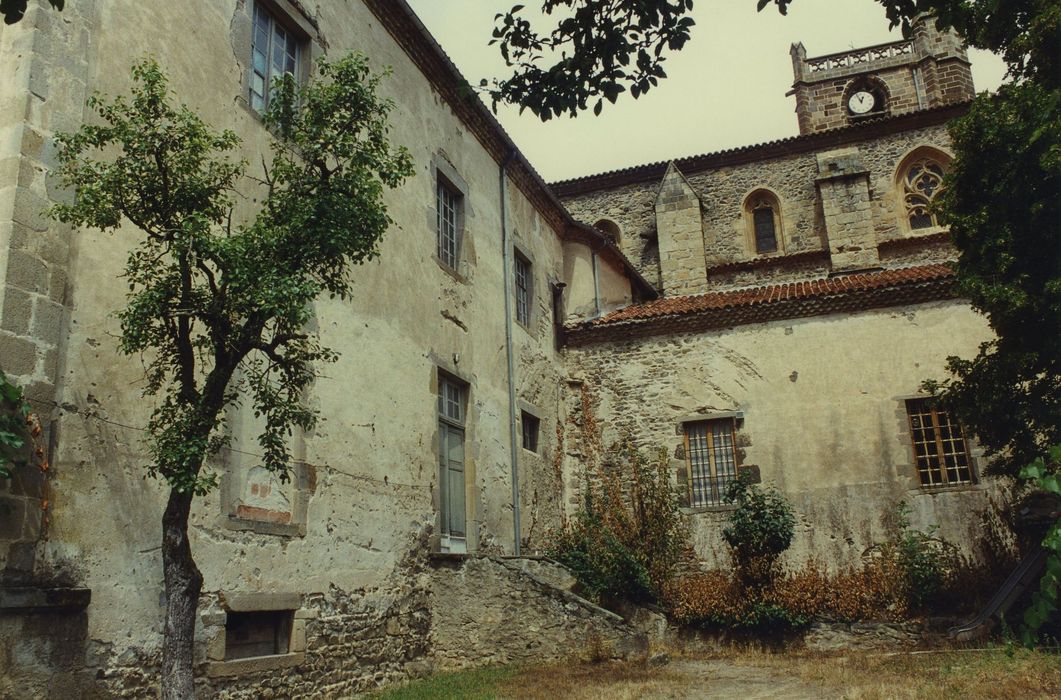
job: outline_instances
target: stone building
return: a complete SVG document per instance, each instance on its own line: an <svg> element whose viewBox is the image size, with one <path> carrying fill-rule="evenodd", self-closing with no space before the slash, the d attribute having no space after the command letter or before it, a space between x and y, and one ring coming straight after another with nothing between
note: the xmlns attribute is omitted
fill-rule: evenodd
<svg viewBox="0 0 1061 700"><path fill-rule="evenodd" d="M593 388L600 405L598 419L612 435L628 431L640 444L668 446L701 557L724 565L727 560L719 535L728 508L721 500L727 484L743 470L787 493L799 514L798 536L788 555L793 564L812 557L831 567L856 563L866 548L885 539L890 513L905 500L915 527L940 526L940 535L968 547L980 538L978 513L988 508L996 486L980 477L981 451L946 414L933 408L919 388L923 379L941 379L947 355L972 356L991 333L984 319L958 297L949 262L956 253L930 209L950 160L946 121L962 113L974 93L967 55L955 36L936 31L931 21L917 23L911 39L809 59L801 43L792 47L798 137L558 182L552 187L573 215L608 233L662 296L574 324L567 334L569 375Z"/></svg>
<svg viewBox="0 0 1061 700"><path fill-rule="evenodd" d="M0 30L0 140L0 366L21 384L43 420L49 472L26 470L0 485L0 697L150 697L155 682L163 607L158 530L165 489L145 476L140 435L153 406L140 397L143 370L132 358L116 357L117 310L124 302L123 264L135 232L72 231L44 217L45 208L70 196L55 182L55 135L84 123L88 94L123 95L130 87L129 66L149 52L167 69L174 93L213 125L239 133L247 161L257 162L270 141L260 117L270 76L283 70L309 81L314 59L359 50L393 71L381 90L396 102L391 139L411 149L418 173L385 197L395 225L382 242L380 260L358 269L351 300L321 300L314 309L321 341L341 355L309 397L325 420L317 433L295 435L294 479L284 484L257 466L254 416L237 412L231 419L232 447L214 464L222 488L196 502L191 530L195 557L206 578L197 633L197 668L204 690L226 697L290 696L339 697L436 668L562 656L595 635L624 653L642 642L623 621L567 592L547 563L503 557L532 551L570 508L582 478L574 427L580 395L595 396L606 438L628 430L644 445L668 445L703 556L717 549L718 491L740 468L757 472L795 498L804 523L798 552L846 562L881 533L881 513L902 497L911 502L921 525L937 521L948 535L970 542L971 513L987 504L975 450L942 415L917 399L920 379L939 374L945 355L971 353L988 334L986 324L955 296L950 244L927 208L949 159L944 125L972 94L967 59L956 41L923 25L912 41L810 60L794 48L800 137L546 185L482 104L462 91L463 79L403 0L304 3L297 0L196 0L179 4L80 0L58 14L35 2L23 22Z"/></svg>

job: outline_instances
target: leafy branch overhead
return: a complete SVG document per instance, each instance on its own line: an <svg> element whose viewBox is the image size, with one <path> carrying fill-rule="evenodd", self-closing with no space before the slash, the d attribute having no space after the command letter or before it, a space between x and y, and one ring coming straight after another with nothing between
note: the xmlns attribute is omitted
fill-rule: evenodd
<svg viewBox="0 0 1061 700"><path fill-rule="evenodd" d="M605 100L613 103L627 90L635 98L647 92L666 76L663 66L666 51L679 51L688 40L694 21L688 15L694 6L691 0L543 0L541 11L544 15L561 17L549 32L539 32L524 15L525 5L516 5L506 13L497 15L491 44L498 44L507 66L515 69L513 75L505 80L494 82L489 91L495 107L500 103L519 104L521 109L528 109L544 121L566 113L573 117L592 104L595 114L600 114Z"/></svg>
<svg viewBox="0 0 1061 700"><path fill-rule="evenodd" d="M3 15L5 24L13 24L19 21L24 17L28 4L29 0L0 0L0 15ZM65 4L65 0L48 0L49 4L57 10L62 10Z"/></svg>

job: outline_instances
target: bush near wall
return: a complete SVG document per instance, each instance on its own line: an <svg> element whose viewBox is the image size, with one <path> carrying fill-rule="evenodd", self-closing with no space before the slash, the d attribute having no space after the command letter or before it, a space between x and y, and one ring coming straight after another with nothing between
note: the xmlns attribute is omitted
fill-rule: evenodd
<svg viewBox="0 0 1061 700"><path fill-rule="evenodd" d="M677 495L669 481L667 454L662 450L651 460L627 437L623 437L606 450L598 465L587 469L583 508L558 530L547 535L547 554L570 569L577 579L582 593L595 601L622 600L638 603L659 601L663 591L676 575L680 564L692 551L687 529L679 510Z"/></svg>

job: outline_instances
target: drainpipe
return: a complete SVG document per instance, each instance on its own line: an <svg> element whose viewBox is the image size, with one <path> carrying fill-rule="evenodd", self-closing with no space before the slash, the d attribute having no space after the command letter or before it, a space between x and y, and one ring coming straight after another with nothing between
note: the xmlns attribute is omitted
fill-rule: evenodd
<svg viewBox="0 0 1061 700"><path fill-rule="evenodd" d="M500 210L503 253L503 276L505 327L505 340L508 384L510 443L514 540L514 556L521 557L521 536L520 503L517 433L516 392L514 372L514 361L511 288L513 278L512 269L512 246L507 218L507 166L515 152L510 150L499 167L500 193Z"/></svg>
<svg viewBox="0 0 1061 700"><path fill-rule="evenodd" d="M602 311L601 302L599 280L599 257L596 249L594 249L591 254L594 291L595 313L595 317L599 317Z"/></svg>

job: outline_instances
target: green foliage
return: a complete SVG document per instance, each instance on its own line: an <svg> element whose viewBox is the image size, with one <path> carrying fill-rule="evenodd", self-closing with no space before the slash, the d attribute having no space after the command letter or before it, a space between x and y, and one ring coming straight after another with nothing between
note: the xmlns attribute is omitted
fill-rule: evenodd
<svg viewBox="0 0 1061 700"><path fill-rule="evenodd" d="M996 97L980 96L967 114L949 127L958 156L948 177L949 187L943 195L943 217L960 252L957 271L964 295L986 316L998 339L983 344L975 359L948 358L951 381L929 385L966 426L972 429L993 459L992 470L1015 476L1021 467L1046 454L1049 446L1061 442L1061 329L1061 238L1057 234L1057 223L1061 218L1061 89L1048 89L1033 80L1002 87Z"/></svg>
<svg viewBox="0 0 1061 700"><path fill-rule="evenodd" d="M1045 571L1040 581L1039 589L1033 594L1031 603L1025 611L1021 633L1023 642L1028 646L1032 646L1038 632L1048 623L1057 620L1061 602L1058 595L1061 588L1061 518L1053 523L1041 544L1048 552ZM1038 459L1021 471L1021 477L1048 493L1061 497L1061 444L1051 446L1048 460Z"/></svg>
<svg viewBox="0 0 1061 700"><path fill-rule="evenodd" d="M55 206L51 214L62 221L107 231L137 229L137 242L125 265L129 304L119 312L121 353L141 355L147 369L146 393L161 397L148 425L151 472L165 479L176 492L203 494L216 484L216 475L200 473L204 460L227 444L222 429L224 411L248 394L254 412L265 424L259 439L264 466L286 479L289 462L288 438L293 428L312 429L318 416L302 402L316 365L336 357L306 330L318 295L345 296L350 293L350 268L378 255L378 241L391 222L382 200L383 187L394 187L413 172L408 152L389 146L387 116L394 105L376 96L380 76L371 74L365 57L355 54L332 63L320 62L317 79L299 90L290 78L277 82L265 122L275 134L271 161L260 178L249 177L246 163L230 158L240 143L233 131L214 131L186 106L173 106L165 74L152 59L134 66L132 99L92 97L88 103L99 119L73 133L59 135L59 176L75 193L73 203ZM259 188L262 209L246 223L234 223L233 202L237 185Z"/></svg>
<svg viewBox="0 0 1061 700"><path fill-rule="evenodd" d="M729 546L737 569L748 579L749 583L765 581L773 573L778 557L789 548L794 534L795 518L791 504L778 490L761 488L742 479L738 479L731 484L726 495L726 501L736 504L736 509L730 514L729 523L723 530L723 537Z"/></svg>
<svg viewBox="0 0 1061 700"><path fill-rule="evenodd" d="M0 0L0 15L3 15L5 24L14 24L22 19L26 11L28 4L28 0ZM61 11L64 8L65 0L48 0L50 5L54 8Z"/></svg>
<svg viewBox="0 0 1061 700"><path fill-rule="evenodd" d="M608 448L600 474L587 479L584 508L558 532L552 534L548 554L570 568L586 594L593 599L624 599L637 602L658 600L662 590L674 576L681 558L689 551L688 533L679 510L677 496L670 484L667 472L668 458L662 449L652 463L634 445L627 436Z"/></svg>
<svg viewBox="0 0 1061 700"><path fill-rule="evenodd" d="M30 415L30 407L24 399L20 388L10 382L4 372L0 369L0 478L10 478L12 469L24 465L25 460L22 454L30 438L30 427L28 423Z"/></svg>
<svg viewBox="0 0 1061 700"><path fill-rule="evenodd" d="M907 605L912 610L923 610L936 601L949 576L955 570L956 554L954 546L934 536L937 527L931 527L927 533L910 527L909 518L910 509L904 500L896 508L897 533L893 540L882 547L883 556L894 559L903 581L903 589Z"/></svg>
<svg viewBox="0 0 1061 700"><path fill-rule="evenodd" d="M635 99L647 92L667 75L662 66L665 51L679 51L688 40L694 21L688 15L693 9L693 0L543 0L541 13L550 17L555 11L562 17L550 31L540 33L522 13L525 5L516 5L506 13L497 15L491 44L497 43L507 66L515 69L512 76L503 81L496 81L489 91L495 107L500 102L520 105L521 110L528 109L544 121L566 113L573 117L592 103L595 115L602 111L604 100L614 103L622 93L629 92Z"/></svg>

